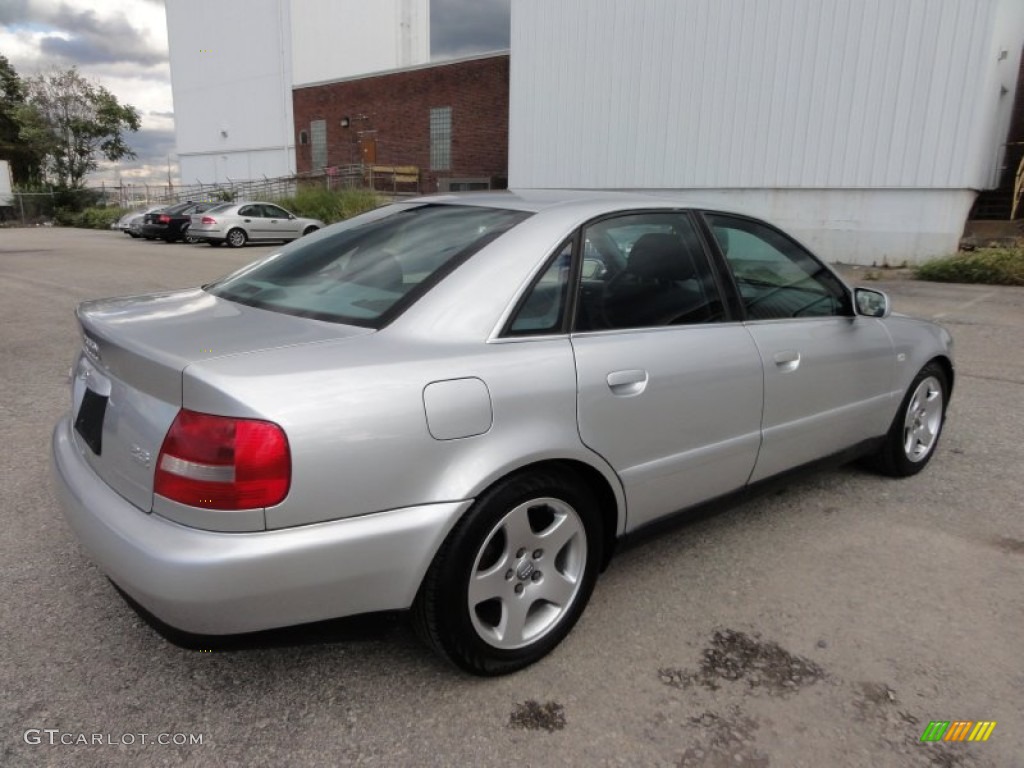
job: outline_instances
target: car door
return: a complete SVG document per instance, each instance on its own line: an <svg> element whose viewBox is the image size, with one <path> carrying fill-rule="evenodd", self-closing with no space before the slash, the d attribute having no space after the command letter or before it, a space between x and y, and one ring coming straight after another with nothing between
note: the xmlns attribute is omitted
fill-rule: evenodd
<svg viewBox="0 0 1024 768"><path fill-rule="evenodd" d="M278 206L270 204L263 204L263 214L266 219L267 231L274 234L270 235L277 239L288 240L295 239L300 236L299 223L296 219L292 218L288 212Z"/></svg>
<svg viewBox="0 0 1024 768"><path fill-rule="evenodd" d="M262 205L258 204L248 204L243 206L238 210L239 224L246 232L249 239L256 240L262 240L272 236L267 233L267 219L264 218Z"/></svg>
<svg viewBox="0 0 1024 768"><path fill-rule="evenodd" d="M752 482L842 450L886 432L894 369L895 355L891 339L879 319L855 315L849 290L819 261L790 237L759 221L737 216L709 213L704 215L726 260L746 313L746 328L759 350L764 370L763 441Z"/></svg>
<svg viewBox="0 0 1024 768"><path fill-rule="evenodd" d="M629 529L743 486L753 469L759 448L763 389L762 364L754 341L743 325L730 316L722 298L720 281L699 236L692 215L684 211L653 211L612 216L585 226L578 245L583 258L572 342L577 368L577 416L581 441L608 461L622 479L627 501Z"/></svg>

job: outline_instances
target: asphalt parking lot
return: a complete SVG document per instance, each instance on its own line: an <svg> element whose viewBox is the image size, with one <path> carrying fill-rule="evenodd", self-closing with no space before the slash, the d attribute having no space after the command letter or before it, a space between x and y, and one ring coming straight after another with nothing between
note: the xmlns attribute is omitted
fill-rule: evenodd
<svg viewBox="0 0 1024 768"><path fill-rule="evenodd" d="M119 233L54 229L0 230L0 577L0 766L218 765L527 766L595 765L765 766L1024 766L1024 440L1024 288L927 284L905 279L870 282L890 292L897 311L935 318L950 327L956 341L957 381L943 441L926 472L897 482L849 466L794 480L765 496L672 529L620 553L604 574L580 623L554 654L522 673L495 680L472 679L445 665L420 646L401 615L376 616L280 633L203 652L174 646L141 620L79 549L49 489L50 428L68 406L66 374L79 342L72 311L79 300L196 285L243 265L271 247L237 250L130 240ZM988 742L922 744L919 737L931 720L997 721Z"/></svg>

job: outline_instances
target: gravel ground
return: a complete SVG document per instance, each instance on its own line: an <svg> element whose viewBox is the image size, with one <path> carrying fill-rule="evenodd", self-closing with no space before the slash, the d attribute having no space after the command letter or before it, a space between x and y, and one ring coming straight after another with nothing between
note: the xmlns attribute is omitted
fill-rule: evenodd
<svg viewBox="0 0 1024 768"><path fill-rule="evenodd" d="M587 612L565 643L543 662L514 676L489 681L467 677L444 665L418 644L401 614L366 617L283 631L205 652L174 646L142 621L80 551L53 498L48 473L49 430L68 405L66 374L78 343L72 311L82 299L194 285L236 268L269 248L226 249L134 241L114 232L0 229L0 523L0 573L5 590L0 609L0 766L216 765L523 766L603 765L728 766L1024 766L1024 589L1024 442L1024 289L927 284L880 272L868 285L890 291L897 311L937 318L956 336L958 378L944 438L930 467L917 477L895 482L850 466L793 480L756 500L686 523L621 552L601 579ZM919 738L930 720L995 720L998 724L987 743L921 744ZM182 745L155 743L161 733L202 742Z"/></svg>

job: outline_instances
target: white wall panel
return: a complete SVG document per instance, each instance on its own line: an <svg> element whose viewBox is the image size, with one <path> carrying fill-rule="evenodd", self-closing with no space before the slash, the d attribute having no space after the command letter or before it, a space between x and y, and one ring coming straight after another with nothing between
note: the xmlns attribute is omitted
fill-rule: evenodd
<svg viewBox="0 0 1024 768"><path fill-rule="evenodd" d="M252 178L241 172L251 165L263 167L265 159L251 160L246 157L248 151L277 156L272 165L282 169L277 175L294 172L294 148L291 89L291 32L288 0L172 0L166 4L175 119L176 143L183 183L196 183L199 169L219 174L198 176L203 183L220 182L230 178ZM206 159L185 162L184 158L192 156Z"/></svg>
<svg viewBox="0 0 1024 768"><path fill-rule="evenodd" d="M294 84L298 86L427 63L430 58L429 15L429 0L293 0L291 22L296 44L293 49Z"/></svg>
<svg viewBox="0 0 1024 768"><path fill-rule="evenodd" d="M510 185L524 187L697 188L923 188L976 189L990 186L997 170L997 151L1006 132L1024 31L1024 3L1019 0L516 0L512 6L510 122Z"/></svg>

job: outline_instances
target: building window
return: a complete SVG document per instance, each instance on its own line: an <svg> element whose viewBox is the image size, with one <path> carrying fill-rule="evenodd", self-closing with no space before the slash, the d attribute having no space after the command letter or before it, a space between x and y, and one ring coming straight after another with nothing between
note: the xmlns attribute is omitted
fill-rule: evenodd
<svg viewBox="0 0 1024 768"><path fill-rule="evenodd" d="M312 171L318 171L324 169L327 165L327 147L326 124L326 120L316 120L311 122L310 127L312 150Z"/></svg>
<svg viewBox="0 0 1024 768"><path fill-rule="evenodd" d="M432 170L448 171L451 167L451 106L430 109L430 161Z"/></svg>
<svg viewBox="0 0 1024 768"><path fill-rule="evenodd" d="M490 190L492 186L489 178L444 178L438 180L439 191L446 192L461 192L485 190Z"/></svg>

